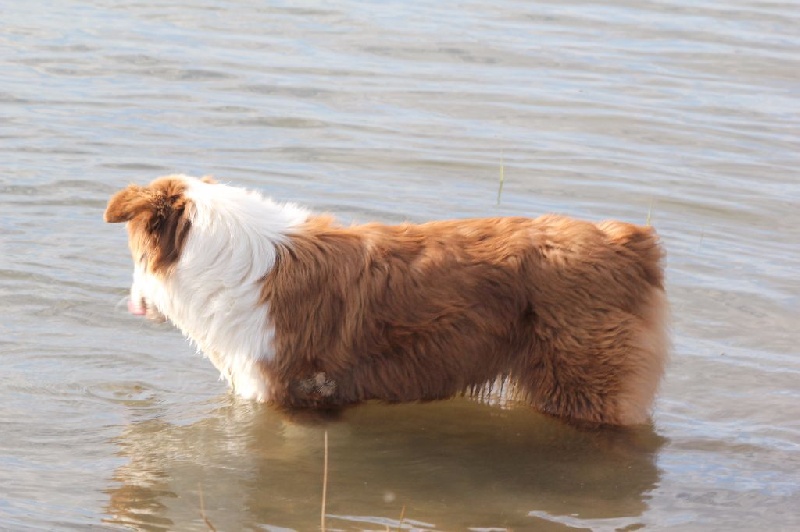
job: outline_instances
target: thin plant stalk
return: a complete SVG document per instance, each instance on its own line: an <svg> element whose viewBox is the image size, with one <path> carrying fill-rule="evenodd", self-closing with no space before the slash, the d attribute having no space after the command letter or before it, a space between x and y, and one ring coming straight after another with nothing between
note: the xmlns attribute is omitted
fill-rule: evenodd
<svg viewBox="0 0 800 532"><path fill-rule="evenodd" d="M502 154L501 157L500 175L499 182L499 186L497 196L497 205L499 206L501 201L501 197L504 183L504 154Z"/></svg>
<svg viewBox="0 0 800 532"><path fill-rule="evenodd" d="M322 532L326 532L326 504L327 494L328 472L328 433L326 429L324 436L324 461L323 484L321 511L321 528Z"/></svg>
<svg viewBox="0 0 800 532"><path fill-rule="evenodd" d="M202 488L202 484L198 483L198 487L200 502L200 512L203 519L208 528L212 532L216 532L216 529L208 518L205 512L203 491Z"/></svg>

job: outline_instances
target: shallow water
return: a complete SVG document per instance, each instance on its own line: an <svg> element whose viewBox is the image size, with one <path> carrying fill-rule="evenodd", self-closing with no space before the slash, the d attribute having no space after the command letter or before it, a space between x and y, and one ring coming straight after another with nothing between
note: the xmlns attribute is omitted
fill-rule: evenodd
<svg viewBox="0 0 800 532"><path fill-rule="evenodd" d="M152 2L60 2L43 11L18 2L1 6L0 64L0 530L113 528L207 530L204 516L216 529L311 530L320 525L324 431L329 435L327 526L333 529L512 530L619 529L793 529L800 525L800 280L800 154L800 12L794 2L732 1L481 2L285 3L194 1L167 8ZM651 426L625 431L582 432L520 407L503 408L462 399L425 405L366 406L329 421L286 418L271 409L235 400L212 368L173 329L128 316L121 305L132 273L123 228L101 223L106 200L119 187L173 171L206 174L359 221L564 212L588 219L652 220L668 249L668 282L674 317L674 353ZM505 180L497 206L500 170Z"/></svg>

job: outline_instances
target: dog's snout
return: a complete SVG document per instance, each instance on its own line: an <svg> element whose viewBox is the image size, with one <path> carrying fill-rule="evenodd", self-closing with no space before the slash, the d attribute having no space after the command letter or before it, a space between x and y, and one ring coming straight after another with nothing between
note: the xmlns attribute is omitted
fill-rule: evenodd
<svg viewBox="0 0 800 532"><path fill-rule="evenodd" d="M132 297L128 299L128 309L131 314L138 315L145 315L147 311L147 307L146 302L143 298L136 298Z"/></svg>

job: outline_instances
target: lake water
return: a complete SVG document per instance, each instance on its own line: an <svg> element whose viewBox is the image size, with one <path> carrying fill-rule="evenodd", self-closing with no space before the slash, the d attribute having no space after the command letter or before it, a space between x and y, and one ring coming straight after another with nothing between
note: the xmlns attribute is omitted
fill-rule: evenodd
<svg viewBox="0 0 800 532"><path fill-rule="evenodd" d="M277 2L197 0L176 3L56 0L42 5L4 0L0 10L0 529L313 530L320 527L325 432L330 440L325 526L341 530L666 530L798 530L800 519L800 10L794 0L658 0L446 2ZM385 221L561 212L589 219L615 218L657 226L668 251L668 289L673 309L674 354L650 426L623 431L581 432L522 407L461 399L424 405L370 405L350 410L339 420L294 419L232 397L214 369L171 328L128 316L122 303L132 275L124 230L101 222L106 201L115 189L171 172L206 174L356 221Z"/></svg>

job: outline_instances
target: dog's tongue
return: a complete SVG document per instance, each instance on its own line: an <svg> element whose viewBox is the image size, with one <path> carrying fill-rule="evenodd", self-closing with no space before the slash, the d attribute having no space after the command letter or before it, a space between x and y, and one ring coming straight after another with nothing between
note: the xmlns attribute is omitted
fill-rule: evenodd
<svg viewBox="0 0 800 532"><path fill-rule="evenodd" d="M128 301L128 309L131 314L142 316L146 314L146 309L144 306L138 305L130 298Z"/></svg>

